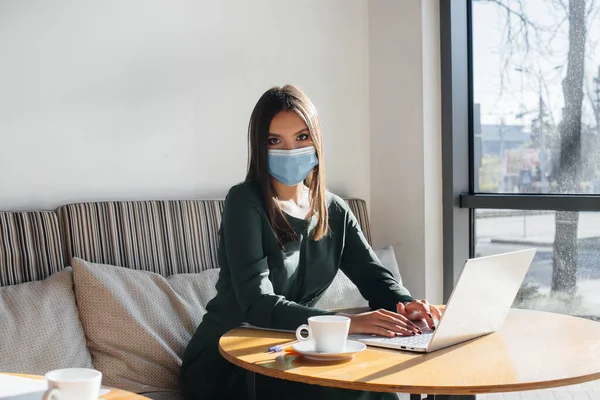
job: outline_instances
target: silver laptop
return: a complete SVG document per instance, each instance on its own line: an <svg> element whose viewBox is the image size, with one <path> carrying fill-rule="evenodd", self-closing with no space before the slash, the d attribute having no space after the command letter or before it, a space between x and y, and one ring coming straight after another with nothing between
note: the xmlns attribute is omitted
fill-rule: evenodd
<svg viewBox="0 0 600 400"><path fill-rule="evenodd" d="M419 325L423 333L416 336L388 338L366 335L350 335L349 339L358 340L368 345L415 352L430 352L495 332L501 327L535 255L537 249L528 249L520 251L472 259L467 260L453 291L441 319L434 330Z"/></svg>

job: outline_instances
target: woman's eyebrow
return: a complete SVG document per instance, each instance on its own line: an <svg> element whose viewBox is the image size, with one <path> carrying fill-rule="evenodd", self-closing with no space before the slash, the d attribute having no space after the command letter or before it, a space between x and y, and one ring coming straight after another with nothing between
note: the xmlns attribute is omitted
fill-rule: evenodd
<svg viewBox="0 0 600 400"><path fill-rule="evenodd" d="M297 132L293 134L296 135L306 132L309 132L309 130L308 128L304 128L300 130ZM278 137L276 138L282 137L282 135L275 133L270 132L269 135L269 136Z"/></svg>

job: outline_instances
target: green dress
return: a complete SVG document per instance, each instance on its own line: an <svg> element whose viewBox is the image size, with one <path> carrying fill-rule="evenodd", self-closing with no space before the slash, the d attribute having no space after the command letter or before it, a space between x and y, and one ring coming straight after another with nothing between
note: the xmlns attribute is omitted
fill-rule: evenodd
<svg viewBox="0 0 600 400"><path fill-rule="evenodd" d="M317 218L299 219L286 214L286 218L299 237L299 241L287 243L281 248L264 210L258 183L250 181L234 186L227 195L222 218L218 256L221 270L216 288L218 294L207 304L207 312L185 352L181 370L183 389L186 400L225 399L244 399L246 395L245 371L227 362L218 352L218 342L221 335L245 322L261 327L291 330L306 322L311 316L332 314L312 307L331 283L339 268L350 278L373 309L382 308L395 311L397 303L413 300L409 292L394 279L392 275L379 261L363 235L356 219L345 202L337 196L327 192L326 198L329 215L329 234L319 241L311 240L310 235ZM278 399L378 399L397 398L392 394L349 391L278 380L257 375L256 380L257 399L269 398Z"/></svg>

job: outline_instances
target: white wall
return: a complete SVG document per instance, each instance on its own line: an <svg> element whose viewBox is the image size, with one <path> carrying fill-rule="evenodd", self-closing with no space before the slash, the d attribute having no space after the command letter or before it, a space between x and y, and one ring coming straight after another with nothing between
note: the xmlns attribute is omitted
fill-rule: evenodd
<svg viewBox="0 0 600 400"><path fill-rule="evenodd" d="M246 134L249 115L258 98L269 86L293 83L303 88L316 104L323 119L329 187L340 194L369 198L368 45L367 0L312 0L292 1L270 0L207 1L183 0L79 0L3 0L0 4L0 198L0 210L51 209L68 202L109 200L222 197L230 186L244 179L246 164Z"/></svg>
<svg viewBox="0 0 600 400"><path fill-rule="evenodd" d="M222 197L230 186L244 179L246 164L246 129L251 110L260 95L270 86L293 82L303 88L318 106L323 122L329 188L338 194L371 199L372 227L376 246L393 244L405 282L415 296L441 302L441 198L438 0L231 0L209 1L183 0L77 0L2 0L0 8L0 210L53 209L68 202L141 199L181 199Z"/></svg>
<svg viewBox="0 0 600 400"><path fill-rule="evenodd" d="M437 0L369 0L370 103L371 215L375 246L390 244L394 246L400 269L406 285L414 296L438 303L442 303L442 207L440 98L439 9Z"/></svg>

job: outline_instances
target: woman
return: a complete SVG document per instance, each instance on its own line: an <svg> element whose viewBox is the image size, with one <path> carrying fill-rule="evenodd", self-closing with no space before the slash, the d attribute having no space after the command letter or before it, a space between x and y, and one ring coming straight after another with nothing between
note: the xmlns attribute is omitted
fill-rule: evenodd
<svg viewBox="0 0 600 400"><path fill-rule="evenodd" d="M339 268L355 283L374 311L351 316L350 333L365 333L392 337L396 335L413 335L420 332L413 320L425 320L434 329L433 316L439 317L441 312L424 301L415 301L382 265L365 239L356 219L342 199L326 191L321 129L316 109L304 93L294 86L274 87L264 93L254 108L249 125L250 164L245 182L231 188L226 198L220 233L219 262L221 270L217 286L217 296L207 304L207 313L185 352L182 368L183 387L186 400L223 399L242 399L246 397L245 372L226 361L218 352L218 341L221 335L244 322L263 327L294 330L312 316L333 314L312 307L333 280ZM393 394L359 392L315 386L272 379L258 375L256 379L257 399L301 399L379 399L396 398Z"/></svg>

